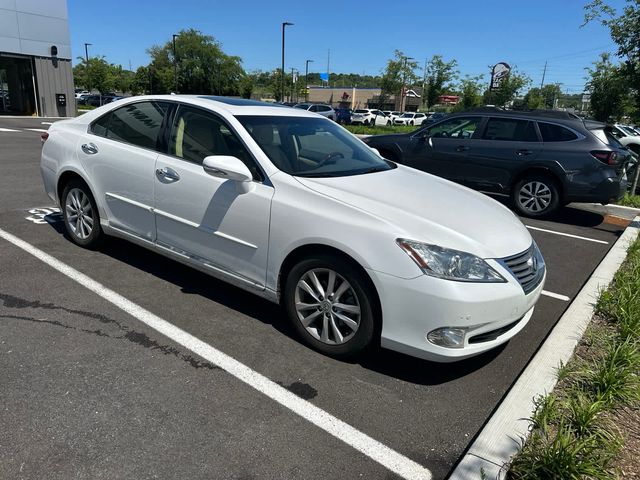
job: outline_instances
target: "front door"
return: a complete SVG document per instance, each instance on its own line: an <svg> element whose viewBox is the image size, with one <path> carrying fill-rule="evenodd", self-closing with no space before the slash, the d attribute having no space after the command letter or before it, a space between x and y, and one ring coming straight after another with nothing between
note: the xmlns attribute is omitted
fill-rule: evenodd
<svg viewBox="0 0 640 480"><path fill-rule="evenodd" d="M168 154L159 156L156 163L155 178L155 213L158 245L195 260L213 269L227 273L263 288L265 286L271 201L275 190L261 181L261 174L253 158L238 138L222 119L210 112L195 107L180 105L176 114L171 131ZM254 182L248 192L242 192L237 187L236 182L211 176L202 169L202 160L209 155L231 155L240 158L254 174Z"/></svg>

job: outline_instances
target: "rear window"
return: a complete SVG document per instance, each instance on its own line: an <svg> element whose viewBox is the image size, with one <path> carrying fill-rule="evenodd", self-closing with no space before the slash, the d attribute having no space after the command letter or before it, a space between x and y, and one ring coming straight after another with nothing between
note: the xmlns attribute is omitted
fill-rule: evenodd
<svg viewBox="0 0 640 480"><path fill-rule="evenodd" d="M511 141L538 142L538 137L533 122L525 120L495 118L491 118L488 122L483 138L490 140Z"/></svg>
<svg viewBox="0 0 640 480"><path fill-rule="evenodd" d="M357 109L353 111L355 112L353 113L365 114L369 112L367 110Z"/></svg>
<svg viewBox="0 0 640 480"><path fill-rule="evenodd" d="M541 122L537 122L542 136L543 142L560 142L576 140L578 137L575 133L568 129L559 125Z"/></svg>

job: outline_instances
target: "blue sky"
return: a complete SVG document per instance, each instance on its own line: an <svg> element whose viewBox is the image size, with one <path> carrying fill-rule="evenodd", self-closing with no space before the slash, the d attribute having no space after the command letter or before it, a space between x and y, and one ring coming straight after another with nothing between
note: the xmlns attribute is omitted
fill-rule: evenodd
<svg viewBox="0 0 640 480"><path fill-rule="evenodd" d="M425 58L437 54L457 60L462 74L487 74L489 64L505 61L531 77L534 83L539 85L546 59L548 63L545 83L561 82L565 91L582 92L586 68L597 59L599 52L616 50L606 28L594 23L582 28L584 0L457 0L449 2L426 0L414 2L377 1L357 2L325 0L321 2L281 1L259 2L255 1L159 0L112 0L108 2L89 0L67 0L73 57L84 55L84 42L92 43L89 55L104 55L109 62L135 68L148 63L147 48L154 44L162 44L181 29L194 28L215 37L227 54L241 56L245 70L271 70L280 66L281 44L281 22L288 21L295 23L286 31L286 69L295 68L303 72L306 59L314 59L309 71L326 71L328 51L330 51L330 72L379 74L396 48L417 60L421 71ZM620 8L625 0L608 0L611 5Z"/></svg>

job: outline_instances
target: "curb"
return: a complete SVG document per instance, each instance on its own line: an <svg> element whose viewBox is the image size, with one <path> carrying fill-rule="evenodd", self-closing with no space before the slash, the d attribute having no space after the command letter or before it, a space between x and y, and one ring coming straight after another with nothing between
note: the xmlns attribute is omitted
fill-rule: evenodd
<svg viewBox="0 0 640 480"><path fill-rule="evenodd" d="M640 216L636 216L600 263L558 322L531 361L526 367L485 425L450 476L448 480L467 480L481 477L482 470L487 480L504 478L503 466L520 450L521 440L529 436L528 420L534 409L534 399L540 395L545 395L553 390L557 382L556 371L561 362L566 363L571 357L593 315L594 303L600 291L608 286L625 258L629 246L638 236L640 229Z"/></svg>

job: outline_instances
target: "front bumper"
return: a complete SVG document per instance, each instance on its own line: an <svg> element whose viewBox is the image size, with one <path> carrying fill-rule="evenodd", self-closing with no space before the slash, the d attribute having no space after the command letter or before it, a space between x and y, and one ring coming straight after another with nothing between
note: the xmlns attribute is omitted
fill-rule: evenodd
<svg viewBox="0 0 640 480"><path fill-rule="evenodd" d="M502 266L491 261L491 265L507 279L507 283L476 283L448 281L424 275L411 279L405 279L374 271L368 271L376 286L381 301L383 321L380 345L387 348L428 360L440 362L453 362L477 355L505 343L523 329L532 316L534 307L542 291L546 278L546 271L541 281L527 296L517 280ZM436 345L427 340L427 333L442 327L457 327L468 328L462 348L448 348Z"/></svg>

